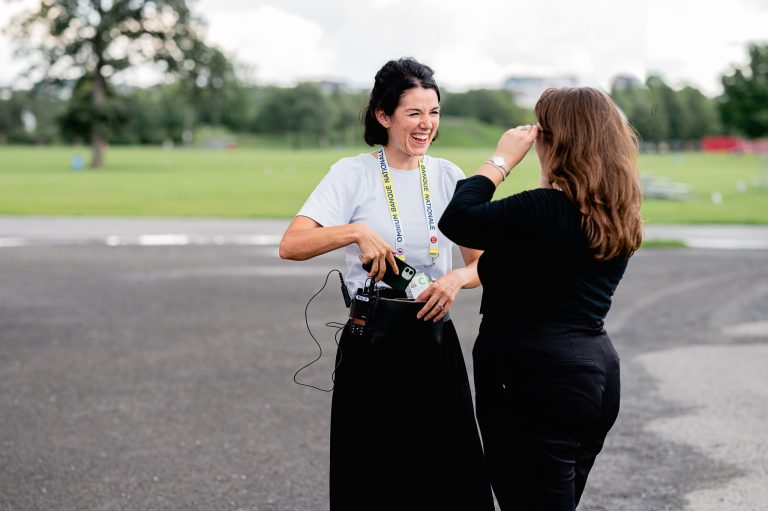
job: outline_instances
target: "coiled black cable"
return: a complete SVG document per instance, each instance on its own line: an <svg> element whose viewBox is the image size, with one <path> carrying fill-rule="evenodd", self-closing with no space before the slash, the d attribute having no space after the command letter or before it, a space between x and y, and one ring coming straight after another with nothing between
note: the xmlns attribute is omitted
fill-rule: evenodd
<svg viewBox="0 0 768 511"><path fill-rule="evenodd" d="M308 308L313 299L317 297L325 288L332 273L337 272L340 277L342 292L346 306L349 307L350 301L349 294L341 272L337 269L332 269L327 273L323 286L308 301L305 308L305 323L310 336L317 345L319 350L318 356L312 361L298 369L294 375L293 379L296 384L316 389L325 392L332 392L335 386L335 374L342 360L342 352L339 343L339 336L345 327L345 323L333 322L327 322L325 326L331 328L337 328L334 338L339 355L333 371L331 375L331 379L334 384L330 389L325 389L309 384L300 382L297 378L300 372L307 368L321 359L323 354L322 348L320 344L312 333L308 321Z"/></svg>

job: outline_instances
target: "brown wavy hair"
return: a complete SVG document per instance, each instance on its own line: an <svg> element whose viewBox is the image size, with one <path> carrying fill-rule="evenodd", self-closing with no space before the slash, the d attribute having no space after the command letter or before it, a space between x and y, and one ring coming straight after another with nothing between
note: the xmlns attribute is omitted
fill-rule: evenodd
<svg viewBox="0 0 768 511"><path fill-rule="evenodd" d="M551 184L561 189L572 202L577 205L582 215L581 227L597 260L607 260L630 257L639 247L642 241L643 229L640 213L641 193L637 168L638 145L637 135L610 98L605 93L589 87L547 89L541 96L535 106L535 114L542 129L536 143L543 144L544 165L549 169L548 178Z"/></svg>

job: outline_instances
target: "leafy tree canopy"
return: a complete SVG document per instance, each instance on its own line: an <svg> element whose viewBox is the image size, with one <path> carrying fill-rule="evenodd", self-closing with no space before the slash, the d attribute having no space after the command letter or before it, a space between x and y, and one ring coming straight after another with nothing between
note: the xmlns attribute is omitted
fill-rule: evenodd
<svg viewBox="0 0 768 511"><path fill-rule="evenodd" d="M723 123L727 126L735 129L748 137L763 137L768 136L768 44L764 45L751 44L748 49L750 60L749 65L737 68L730 74L722 76L722 81L724 92L720 107Z"/></svg>

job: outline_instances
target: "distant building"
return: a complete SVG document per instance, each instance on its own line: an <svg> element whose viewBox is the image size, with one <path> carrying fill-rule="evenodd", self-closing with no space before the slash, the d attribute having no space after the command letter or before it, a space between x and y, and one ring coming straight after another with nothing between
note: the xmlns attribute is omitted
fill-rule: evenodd
<svg viewBox="0 0 768 511"><path fill-rule="evenodd" d="M544 90L554 87L571 87L579 85L576 76L546 77L522 76L512 76L507 79L504 84L504 88L510 91L514 94L516 104L526 108L533 108L536 102Z"/></svg>
<svg viewBox="0 0 768 511"><path fill-rule="evenodd" d="M346 91L348 87L346 83L344 82L329 80L322 80L313 82L320 90L329 95L337 93Z"/></svg>
<svg viewBox="0 0 768 511"><path fill-rule="evenodd" d="M612 81L612 88L623 89L643 87L644 83L640 79L633 75L625 74L619 74L614 77Z"/></svg>

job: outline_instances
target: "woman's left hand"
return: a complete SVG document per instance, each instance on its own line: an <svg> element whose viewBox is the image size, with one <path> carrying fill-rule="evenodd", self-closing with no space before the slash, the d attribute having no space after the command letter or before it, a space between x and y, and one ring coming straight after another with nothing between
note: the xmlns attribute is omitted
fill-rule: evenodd
<svg viewBox="0 0 768 511"><path fill-rule="evenodd" d="M503 157L508 167L513 168L524 158L538 136L540 126L537 124L533 125L524 125L505 131L500 138L497 144L495 154Z"/></svg>
<svg viewBox="0 0 768 511"><path fill-rule="evenodd" d="M462 279L453 271L441 277L433 283L416 298L417 301L426 301L426 303L417 314L417 318L427 321L431 319L435 322L443 318L453 304L457 295L463 284Z"/></svg>

